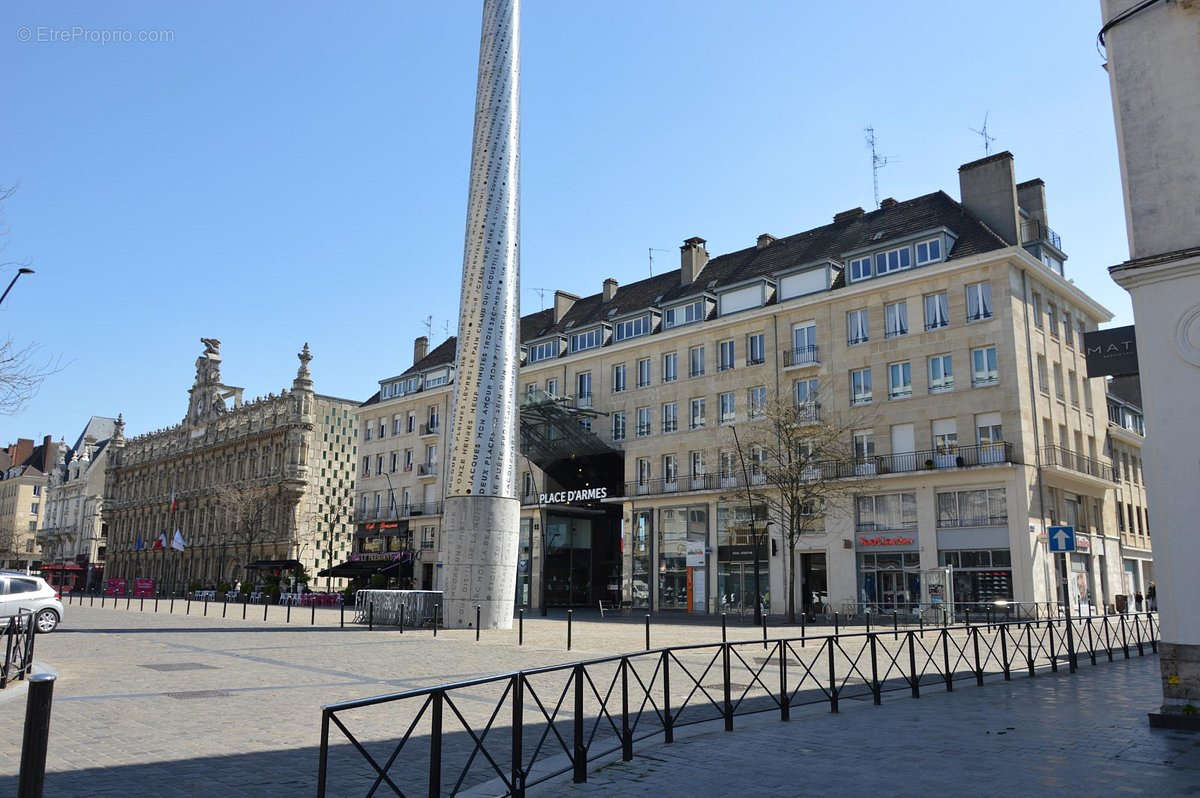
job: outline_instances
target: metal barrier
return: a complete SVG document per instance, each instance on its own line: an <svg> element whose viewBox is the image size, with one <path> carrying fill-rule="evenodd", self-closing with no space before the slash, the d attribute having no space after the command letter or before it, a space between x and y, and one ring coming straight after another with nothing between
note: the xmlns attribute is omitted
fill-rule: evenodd
<svg viewBox="0 0 1200 798"><path fill-rule="evenodd" d="M3 668L0 672L0 689L5 688L10 681L26 678L32 669L36 630L35 613L28 609L18 609L17 614L9 618L3 632L4 644L4 653Z"/></svg>
<svg viewBox="0 0 1200 798"><path fill-rule="evenodd" d="M436 608L443 603L442 591L394 590L368 590L358 590L355 596L355 613L354 622L359 623L377 623L383 625L406 626L417 628L434 623ZM373 619L367 618L373 610Z"/></svg>
<svg viewBox="0 0 1200 798"><path fill-rule="evenodd" d="M982 687L987 673L1006 680L1022 671L1032 678L1040 670L1075 672L1081 656L1091 663L1157 648L1158 622L1154 613L1072 618L1068 608L1061 617L1038 620L977 623L904 631L889 629L822 636L697 644L657 649L526 670L329 705L322 709L317 795L324 798L332 776L338 795L359 787L369 796L386 784L395 795L423 793L436 797L489 781L496 794L524 796L526 788L571 771L575 782L587 782L588 763L620 753L623 760L632 760L635 743L661 735L663 743L673 743L676 728L716 721L732 732L736 717L774 711L786 722L793 707L826 703L836 713L842 699L869 697L878 705L886 693L903 693L919 699L923 687L952 691L957 681L969 680ZM330 753L330 727L334 726L351 744ZM390 773L402 761L404 792ZM492 731L503 712L510 718L508 730ZM357 736L348 726L352 715L362 724ZM371 707L384 707L378 716L368 714Z"/></svg>

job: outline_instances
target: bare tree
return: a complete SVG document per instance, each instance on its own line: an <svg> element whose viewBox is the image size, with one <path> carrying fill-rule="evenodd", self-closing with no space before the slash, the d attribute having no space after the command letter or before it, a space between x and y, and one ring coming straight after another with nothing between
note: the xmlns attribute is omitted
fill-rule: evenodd
<svg viewBox="0 0 1200 798"><path fill-rule="evenodd" d="M216 502L224 514L226 533L224 537L238 554L244 552L243 572L253 561L255 549L266 543L277 541L281 536L281 531L277 526L286 507L279 484L254 484L243 482L236 482L217 487L214 491Z"/></svg>
<svg viewBox="0 0 1200 798"><path fill-rule="evenodd" d="M0 415L11 415L21 410L37 393L46 378L62 369L58 358L42 355L40 346L36 343L20 344L11 338L0 341ZM4 204L15 192L16 186L0 186L0 240L7 236L8 230L4 217ZM1 261L0 270L12 268L25 272L31 271L29 261ZM0 245L0 252L7 248Z"/></svg>
<svg viewBox="0 0 1200 798"><path fill-rule="evenodd" d="M787 556L787 616L789 624L796 621L796 549L803 536L823 529L828 518L851 511L853 495L866 489L874 470L865 460L861 468L855 465L854 430L873 427L873 415L868 409L839 413L827 408L814 398L826 392L820 390L801 402L790 396L769 397L759 412L758 421L742 428L748 432L733 439L739 458L746 463L752 498L766 507L768 516L782 526Z"/></svg>

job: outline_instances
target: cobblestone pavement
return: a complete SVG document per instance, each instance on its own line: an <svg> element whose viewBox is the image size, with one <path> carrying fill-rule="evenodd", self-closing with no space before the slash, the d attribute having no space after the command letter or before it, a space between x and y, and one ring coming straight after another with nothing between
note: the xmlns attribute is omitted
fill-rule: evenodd
<svg viewBox="0 0 1200 798"><path fill-rule="evenodd" d="M669 746L657 743L637 749L633 761L598 765L586 784L571 784L569 777L547 786L547 793L566 797L599 794L627 796L706 795L799 796L803 795L974 796L1068 795L1200 795L1200 735L1149 729L1146 715L1160 700L1157 656L1134 657L1074 675L1059 673L958 688L952 693L926 691L918 701L898 694L877 707L867 701L844 702L838 715L815 707L785 723L767 715L740 723L732 734L710 729Z"/></svg>
<svg viewBox="0 0 1200 798"><path fill-rule="evenodd" d="M46 789L46 796L202 795L257 796L311 794L315 781L321 705L501 672L643 649L645 643L642 619L582 617L573 624L572 651L565 651L565 625L561 619L527 618L523 646L517 646L517 632L484 632L478 644L471 630L416 631L339 629L337 610L318 610L314 627L309 610L295 610L288 625L284 608L249 607L243 622L240 606L203 605L160 604L159 613L135 600L129 606L68 606L66 621L58 632L38 639L37 660L57 671ZM854 758L860 771L864 753L944 752L959 741L932 740L927 748L913 729L932 720L929 703L890 696L869 722L849 699L840 716L814 715L812 723L841 723L849 729L842 756ZM444 750L461 764L475 746L454 712L479 734L498 705L502 707L488 743L503 748L509 716L501 698L504 682L463 693L454 709L447 708ZM683 758L683 776L694 771L690 743L667 747L639 741L637 759L630 765L603 767L583 789L594 790L606 779L628 779L630 794L658 778L675 780L671 757ZM724 745L746 745L745 761L763 759L761 752L782 744L798 753L827 750L810 738L808 718L802 727L796 722L715 739L723 745L720 761L706 748L694 748L698 764L726 761ZM390 704L347 720L356 736L382 761L393 749L418 707L412 702L404 707ZM0 695L0 793L14 791L23 717L24 697L11 689ZM337 731L331 739L331 795L363 794L371 783L369 769ZM403 790L419 794L424 790L428 719L421 720L391 773ZM719 642L720 625L665 621L654 618L653 646ZM720 680L720 664L712 670L712 649L682 655L673 673L672 695L688 688L680 669L688 666L711 692ZM535 686L550 715L564 693L563 671L530 678L525 717L535 719L532 694ZM572 702L568 696L551 729L526 720L526 756L544 733L547 757L556 751L553 731L569 735ZM1137 668L1119 660L1078 681L1095 684L1100 700L1112 703L1112 679ZM754 684L754 668L770 667L759 645L746 645L743 664L734 662L736 689ZM1153 669L1142 667L1143 701L1128 697L1133 727L1141 723L1157 689ZM886 734L877 725L900 707L912 707L910 725ZM630 677L653 681L654 656L631 660ZM760 630L730 621L729 640L759 640ZM465 784L479 784L494 775L479 756ZM598 667L592 674L602 695L616 675ZM804 746L762 738L785 731L801 738ZM964 688L937 706L953 708L973 691ZM575 787L556 781L534 793L552 795ZM1018 689L1016 682L980 690L978 696ZM584 713L598 722L597 702L590 697ZM855 652L837 653L839 673ZM738 728L762 723L738 718ZM987 709L976 707L974 718L985 718ZM702 735L695 744L713 745Z"/></svg>

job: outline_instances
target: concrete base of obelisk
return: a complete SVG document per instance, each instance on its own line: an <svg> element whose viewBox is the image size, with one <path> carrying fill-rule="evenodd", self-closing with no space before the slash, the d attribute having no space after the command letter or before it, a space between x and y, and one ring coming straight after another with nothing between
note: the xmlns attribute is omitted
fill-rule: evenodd
<svg viewBox="0 0 1200 798"><path fill-rule="evenodd" d="M512 629L515 600L516 572L519 550L520 504L519 499L490 496L451 496L446 499L442 523L444 547L444 598L443 619L446 628L475 628L476 608L480 608L480 629Z"/></svg>

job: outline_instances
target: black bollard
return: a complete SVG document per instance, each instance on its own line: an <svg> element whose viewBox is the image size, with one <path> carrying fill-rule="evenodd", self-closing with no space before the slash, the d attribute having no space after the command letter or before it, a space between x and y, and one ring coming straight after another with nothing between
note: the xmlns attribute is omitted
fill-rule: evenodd
<svg viewBox="0 0 1200 798"><path fill-rule="evenodd" d="M404 631L406 608L402 603L400 606L399 621L399 630L402 635Z"/></svg>
<svg viewBox="0 0 1200 798"><path fill-rule="evenodd" d="M285 619L285 623L290 623L290 613L291 603L289 600L286 606Z"/></svg>
<svg viewBox="0 0 1200 798"><path fill-rule="evenodd" d="M207 610L208 600L206 597L204 601L204 606L202 618L207 616Z"/></svg>
<svg viewBox="0 0 1200 798"><path fill-rule="evenodd" d="M144 593L140 598L139 608L139 612L143 612L144 610Z"/></svg>
<svg viewBox="0 0 1200 798"><path fill-rule="evenodd" d="M159 597L157 593L155 595L154 612L157 613L158 611L158 607Z"/></svg>
<svg viewBox="0 0 1200 798"><path fill-rule="evenodd" d="M969 608L965 608L965 620L966 626L970 627L970 612Z"/></svg>
<svg viewBox="0 0 1200 798"><path fill-rule="evenodd" d="M222 619L226 618L228 600L223 598Z"/></svg>
<svg viewBox="0 0 1200 798"><path fill-rule="evenodd" d="M263 602L264 611L263 614L263 621L266 622L269 605L269 598L264 595Z"/></svg>
<svg viewBox="0 0 1200 798"><path fill-rule="evenodd" d="M438 620L440 607L439 603L434 605L433 626L433 637L437 638Z"/></svg>
<svg viewBox="0 0 1200 798"><path fill-rule="evenodd" d="M243 615L242 619L245 620L247 616L248 597L244 593L243 598Z"/></svg>
<svg viewBox="0 0 1200 798"><path fill-rule="evenodd" d="M837 637L839 633L839 613L835 611L833 615L834 615L834 636Z"/></svg>
<svg viewBox="0 0 1200 798"><path fill-rule="evenodd" d="M480 638L480 628L481 606L477 604L476 610L475 637L477 643Z"/></svg>
<svg viewBox="0 0 1200 798"><path fill-rule="evenodd" d="M765 612L762 617L762 638L763 646L764 650L767 649L767 617Z"/></svg>
<svg viewBox="0 0 1200 798"><path fill-rule="evenodd" d="M373 631L373 601L370 601L368 607L368 613L369 631Z"/></svg>
<svg viewBox="0 0 1200 798"><path fill-rule="evenodd" d="M518 645L523 647L523 630L524 610L520 608L518 616Z"/></svg>
<svg viewBox="0 0 1200 798"><path fill-rule="evenodd" d="M573 610L569 609L567 611L567 650L570 651L572 646L572 630Z"/></svg>
<svg viewBox="0 0 1200 798"><path fill-rule="evenodd" d="M187 600L185 611L185 616L190 614L190 606L191 596L189 593Z"/></svg>
<svg viewBox="0 0 1200 798"><path fill-rule="evenodd" d="M801 646L804 647L806 643L806 631L807 613L802 611L801 618Z"/></svg>
<svg viewBox="0 0 1200 798"><path fill-rule="evenodd" d="M175 598L174 594L173 593L171 596L169 608L169 612L173 615L173 605Z"/></svg>
<svg viewBox="0 0 1200 798"><path fill-rule="evenodd" d="M871 617L869 611L865 616L865 626L867 634L870 635L871 629Z"/></svg>
<svg viewBox="0 0 1200 798"><path fill-rule="evenodd" d="M39 673L29 677L29 682L20 765L18 795L22 798L40 798L43 794L46 757L55 675L46 673Z"/></svg>
<svg viewBox="0 0 1200 798"><path fill-rule="evenodd" d="M650 630L651 616L646 613L645 620L645 646L646 650L649 650L651 646Z"/></svg>
<svg viewBox="0 0 1200 798"><path fill-rule="evenodd" d="M127 593L127 604L126 609L129 610L130 608L131 601L132 595L131 593Z"/></svg>
<svg viewBox="0 0 1200 798"><path fill-rule="evenodd" d="M310 605L311 611L310 626L315 625L315 614L316 604L314 600ZM403 629L401 626L401 632Z"/></svg>
<svg viewBox="0 0 1200 798"><path fill-rule="evenodd" d="M344 628L344 596L343 599L339 602L340 608L340 628Z"/></svg>
<svg viewBox="0 0 1200 798"><path fill-rule="evenodd" d="M721 613L722 633L722 643L727 642L727 620L726 613Z"/></svg>

